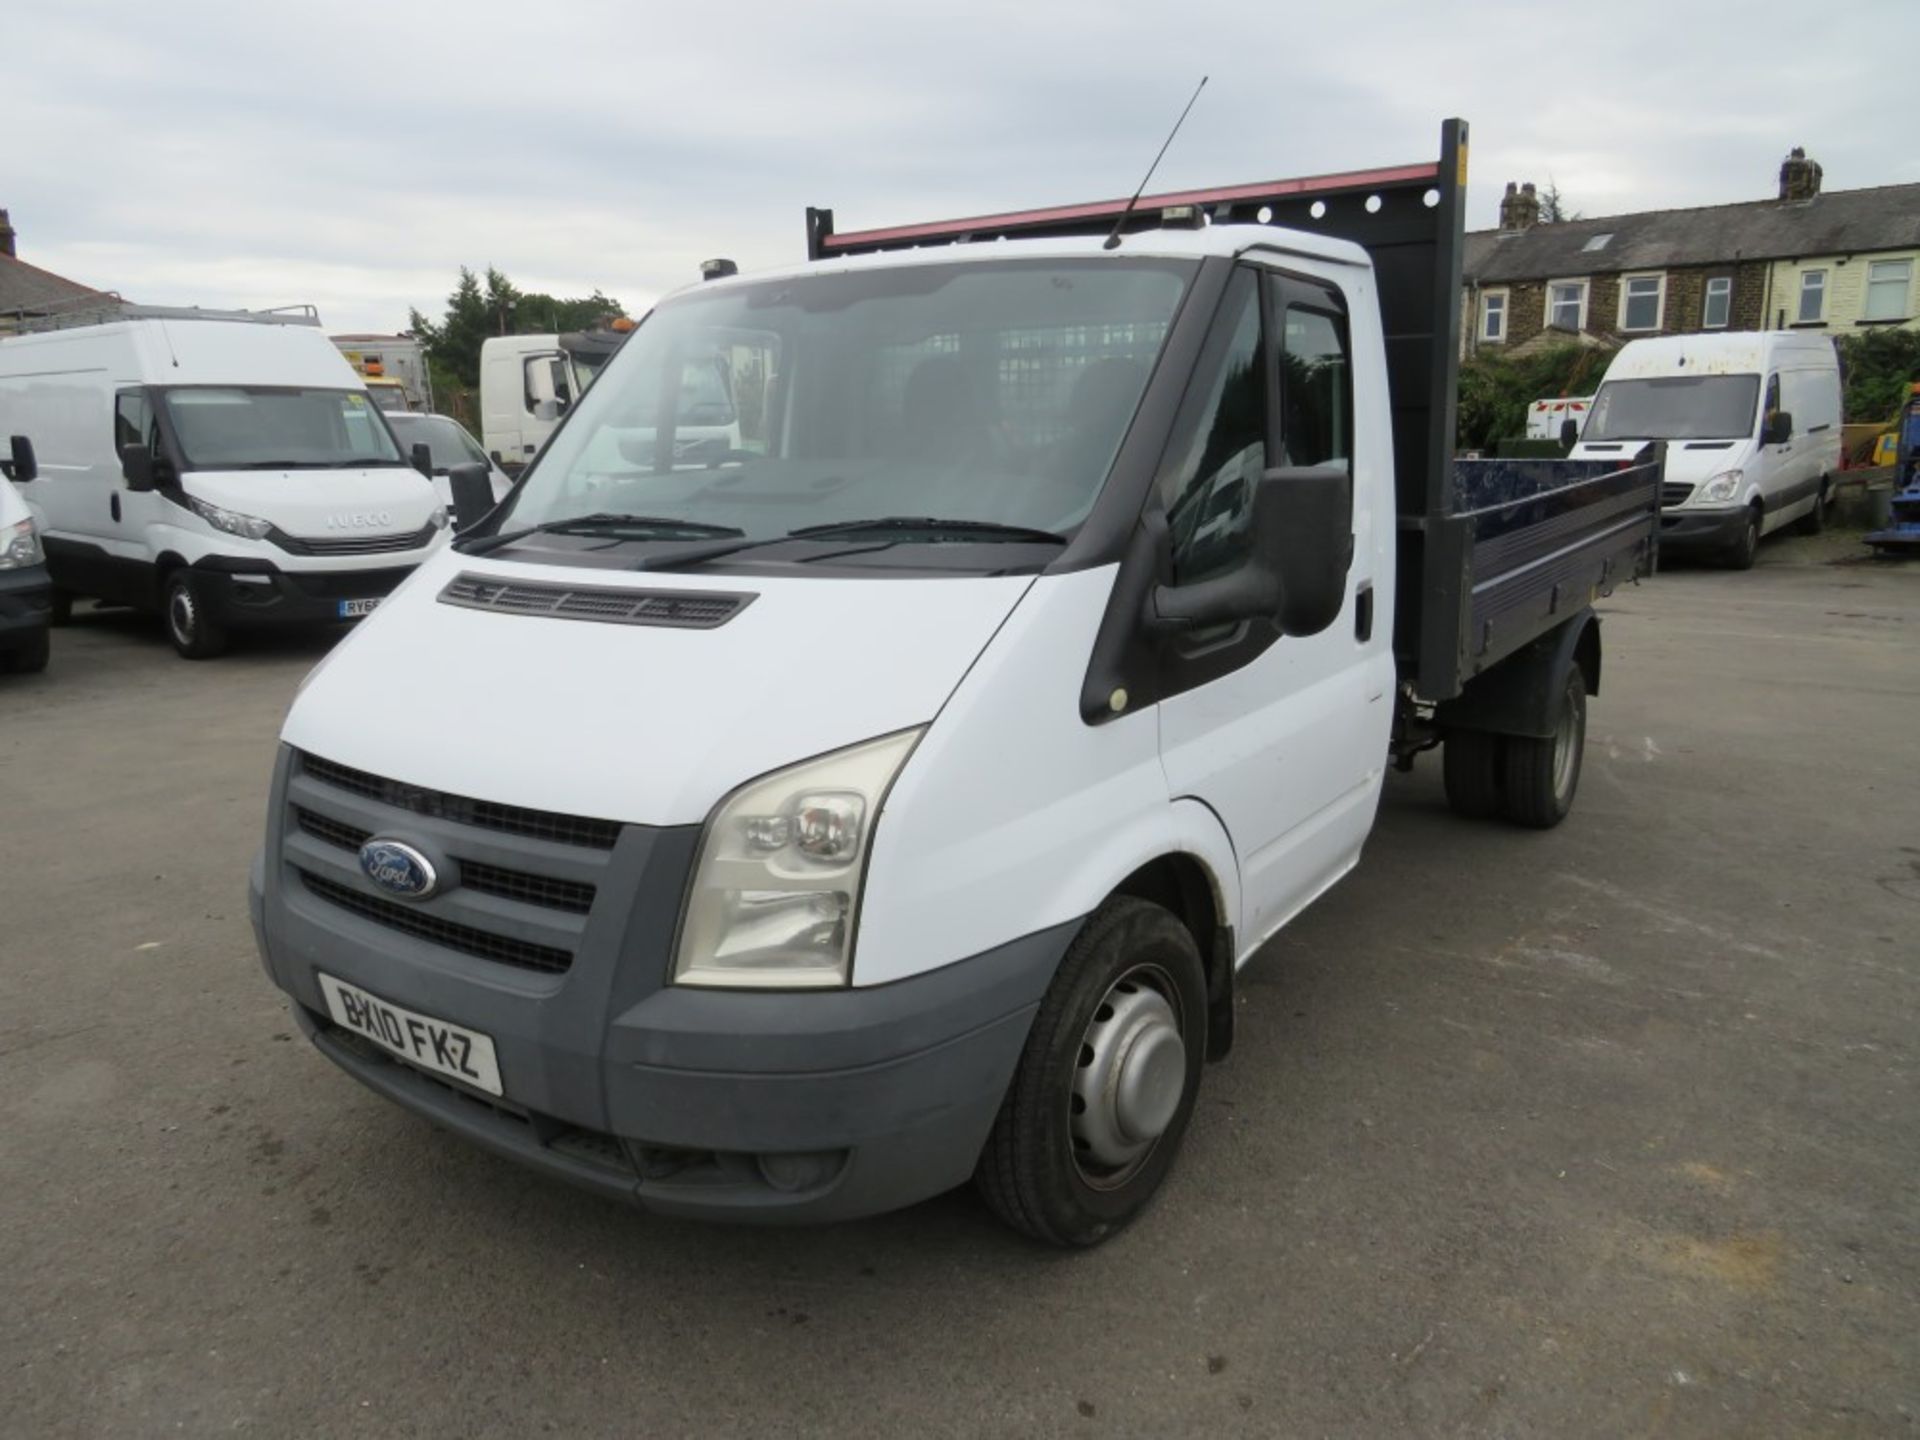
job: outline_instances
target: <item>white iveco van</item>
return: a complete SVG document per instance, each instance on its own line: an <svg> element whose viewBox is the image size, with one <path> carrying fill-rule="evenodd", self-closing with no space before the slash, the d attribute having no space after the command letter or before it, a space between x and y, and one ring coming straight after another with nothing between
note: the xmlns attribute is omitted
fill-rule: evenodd
<svg viewBox="0 0 1920 1440"><path fill-rule="evenodd" d="M447 518L430 481L410 466L360 380L310 314L135 309L118 318L0 339L0 434L26 433L37 447L38 477L20 488L42 517L57 622L81 596L158 610L179 653L199 659L222 652L231 627L351 620L369 613L442 537Z"/></svg>
<svg viewBox="0 0 1920 1440"><path fill-rule="evenodd" d="M1716 552L1737 569L1753 565L1760 537L1796 521L1811 534L1821 529L1842 454L1841 387L1834 344L1825 336L1778 332L1737 332L1652 338L1629 342L1611 363L1572 458L1595 459L1630 455L1647 441L1668 441L1660 539L1663 549Z"/></svg>

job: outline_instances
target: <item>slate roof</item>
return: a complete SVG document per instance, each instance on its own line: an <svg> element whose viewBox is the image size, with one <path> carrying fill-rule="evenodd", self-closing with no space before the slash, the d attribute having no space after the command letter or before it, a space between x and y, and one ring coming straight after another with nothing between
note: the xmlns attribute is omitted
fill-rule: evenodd
<svg viewBox="0 0 1920 1440"><path fill-rule="evenodd" d="M1803 202L1771 200L1541 224L1522 232L1480 231L1467 234L1463 266L1466 280L1482 284L1751 260L1920 248L1920 183L1825 193ZM1582 248L1594 236L1612 234L1605 248L1590 253Z"/></svg>
<svg viewBox="0 0 1920 1440"><path fill-rule="evenodd" d="M118 298L44 270L11 256L0 254L0 317L22 312L37 314L73 308L86 301L104 302Z"/></svg>

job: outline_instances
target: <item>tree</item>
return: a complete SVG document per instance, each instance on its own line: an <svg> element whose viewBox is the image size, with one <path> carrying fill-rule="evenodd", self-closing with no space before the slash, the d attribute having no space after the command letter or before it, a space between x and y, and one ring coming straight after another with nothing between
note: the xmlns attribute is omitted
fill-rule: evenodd
<svg viewBox="0 0 1920 1440"><path fill-rule="evenodd" d="M1524 436L1529 406L1537 399L1594 392L1615 352L1611 349L1567 344L1517 356L1481 351L1460 366L1457 420L1457 443L1463 448L1492 450L1500 440Z"/></svg>
<svg viewBox="0 0 1920 1440"><path fill-rule="evenodd" d="M410 311L411 329L421 340L435 374L436 391L440 390L443 376L454 388L478 386L481 344L490 336L535 333L562 333L600 327L625 313L619 302L596 289L588 297L560 298L538 292L522 292L499 269L488 265L482 278L463 265L440 322L432 321L416 309Z"/></svg>
<svg viewBox="0 0 1920 1440"><path fill-rule="evenodd" d="M1549 181L1539 195L1539 210L1538 223L1544 224L1578 220L1583 218L1579 213L1570 210L1554 179L1550 176Z"/></svg>

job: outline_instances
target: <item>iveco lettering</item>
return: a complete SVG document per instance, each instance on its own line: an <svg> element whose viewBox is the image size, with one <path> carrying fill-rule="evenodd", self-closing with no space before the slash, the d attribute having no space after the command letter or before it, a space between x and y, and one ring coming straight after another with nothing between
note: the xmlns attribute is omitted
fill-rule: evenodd
<svg viewBox="0 0 1920 1440"><path fill-rule="evenodd" d="M1582 461L1457 461L1452 452L1466 125L1447 122L1438 159L1361 173L853 232L809 210L806 265L755 277L722 263L641 320L500 503L480 463L449 474L461 531L310 677L287 717L250 897L266 971L319 1051L378 1093L479 1144L554 1176L662 1213L759 1222L844 1220L908 1204L972 1179L1008 1224L1060 1246L1095 1245L1139 1217L1177 1161L1209 1065L1233 1046L1236 972L1360 859L1388 767L1438 748L1452 807L1467 816L1549 828L1573 807L1602 650L1593 599L1651 569L1659 509L1659 446ZM428 856L439 888L407 893Z"/></svg>

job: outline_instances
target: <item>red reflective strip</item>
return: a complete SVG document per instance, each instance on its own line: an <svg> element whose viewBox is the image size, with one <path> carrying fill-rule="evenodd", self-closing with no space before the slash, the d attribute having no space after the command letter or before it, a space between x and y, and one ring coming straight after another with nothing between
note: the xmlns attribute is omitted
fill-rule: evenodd
<svg viewBox="0 0 1920 1440"><path fill-rule="evenodd" d="M1137 209L1150 211L1176 205L1201 205L1400 184L1438 179L1440 166L1435 162L1366 171L1346 172L1244 185L1141 196ZM829 235L823 245L831 249L934 236L955 236L996 230L1030 227L1078 220L1115 218L1126 207L1125 198L1065 206L985 215Z"/></svg>

